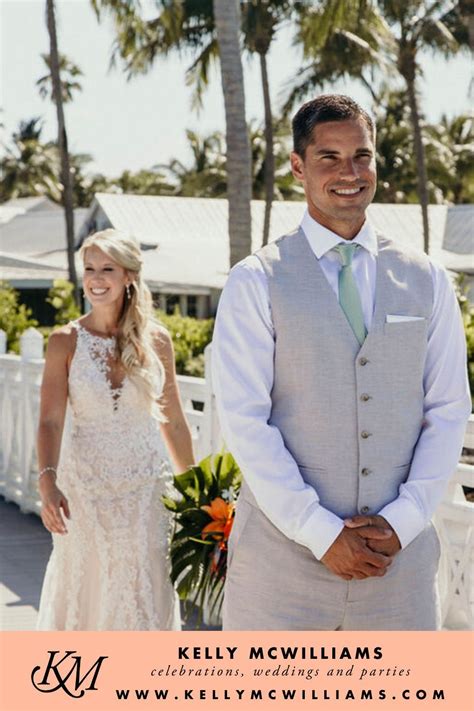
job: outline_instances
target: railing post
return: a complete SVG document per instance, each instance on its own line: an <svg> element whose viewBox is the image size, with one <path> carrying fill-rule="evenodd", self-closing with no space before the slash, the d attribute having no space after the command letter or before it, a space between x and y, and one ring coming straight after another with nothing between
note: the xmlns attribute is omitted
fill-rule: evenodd
<svg viewBox="0 0 474 711"><path fill-rule="evenodd" d="M42 334L34 328L29 328L20 336L21 372L21 401L20 410L22 441L22 446L20 462L21 480L21 509L27 511L34 507L33 499L37 498L36 483L30 480L35 447L36 413L34 398L36 377L33 362L43 359L44 341Z"/></svg>
<svg viewBox="0 0 474 711"><path fill-rule="evenodd" d="M31 326L20 336L20 352L22 361L25 361L43 358L44 339L41 333Z"/></svg>
<svg viewBox="0 0 474 711"><path fill-rule="evenodd" d="M2 423L0 444L2 465L0 483L0 490L7 500L17 501L18 486L20 479L20 467L21 437L22 433L20 409L21 393L21 372L19 356L12 354L0 356L2 373L1 374L1 410L0 414Z"/></svg>

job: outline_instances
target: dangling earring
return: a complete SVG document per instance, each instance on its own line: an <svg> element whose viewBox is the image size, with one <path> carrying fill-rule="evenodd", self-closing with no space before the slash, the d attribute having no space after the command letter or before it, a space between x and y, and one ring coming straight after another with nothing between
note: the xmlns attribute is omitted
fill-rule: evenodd
<svg viewBox="0 0 474 711"><path fill-rule="evenodd" d="M130 299L130 286L127 282L126 287L126 291L127 299Z"/></svg>

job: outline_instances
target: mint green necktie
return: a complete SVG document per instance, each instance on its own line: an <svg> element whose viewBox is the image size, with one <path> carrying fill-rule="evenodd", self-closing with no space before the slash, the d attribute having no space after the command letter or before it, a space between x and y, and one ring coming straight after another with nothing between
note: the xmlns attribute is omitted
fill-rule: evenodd
<svg viewBox="0 0 474 711"><path fill-rule="evenodd" d="M332 249L340 255L342 266L339 275L339 303L360 345L364 343L367 333L364 322L362 307L359 293L352 270L352 262L355 251L359 245L356 244L338 244Z"/></svg>

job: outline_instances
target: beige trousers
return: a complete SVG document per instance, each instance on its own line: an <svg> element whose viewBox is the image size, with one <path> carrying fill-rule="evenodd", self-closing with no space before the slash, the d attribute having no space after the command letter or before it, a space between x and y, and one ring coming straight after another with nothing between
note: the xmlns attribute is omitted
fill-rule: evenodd
<svg viewBox="0 0 474 711"><path fill-rule="evenodd" d="M398 553L384 577L345 581L333 574L315 558L309 549L290 540L276 528L260 510L243 499L239 504L229 545L229 561L223 609L223 629L228 630L434 630L439 628L439 604L436 586L436 575L440 552L439 539L431 523L408 547Z"/></svg>

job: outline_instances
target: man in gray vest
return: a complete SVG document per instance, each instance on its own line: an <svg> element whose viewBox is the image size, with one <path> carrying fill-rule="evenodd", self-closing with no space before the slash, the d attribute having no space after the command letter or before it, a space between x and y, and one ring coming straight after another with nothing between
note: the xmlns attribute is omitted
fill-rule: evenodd
<svg viewBox="0 0 474 711"><path fill-rule="evenodd" d="M439 625L435 580L440 550L438 538L430 520L457 463L470 410L464 334L455 295L445 271L421 252L407 248L376 232L365 215L376 189L374 124L369 114L349 97L325 94L302 106L293 119L294 150L291 156L292 175L303 184L308 208L298 229L263 248L233 267L220 301L213 342L213 378L221 426L227 446L239 462L244 478L230 541L223 619L225 629L304 630L432 630Z"/></svg>

